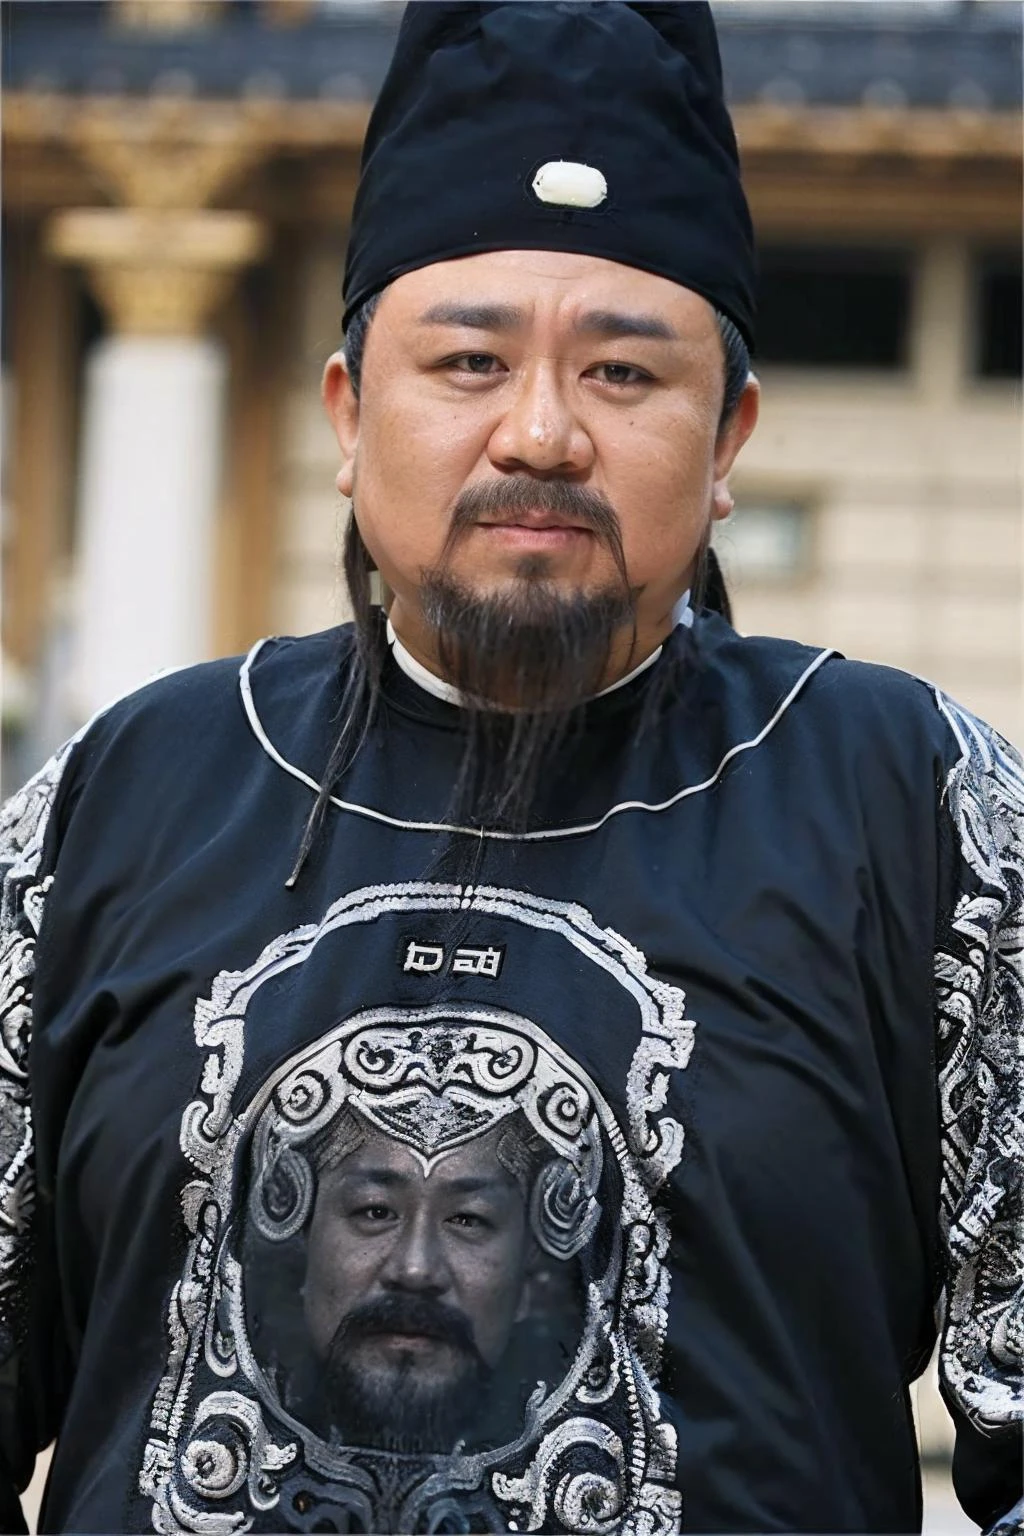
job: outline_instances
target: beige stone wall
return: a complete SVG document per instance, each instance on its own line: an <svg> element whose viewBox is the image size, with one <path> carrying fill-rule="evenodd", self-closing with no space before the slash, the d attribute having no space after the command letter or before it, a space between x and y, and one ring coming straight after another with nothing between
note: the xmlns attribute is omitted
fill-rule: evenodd
<svg viewBox="0 0 1024 1536"><path fill-rule="evenodd" d="M1021 422L1019 393L1011 384L974 382L968 375L969 319L966 249L940 245L922 251L912 365L905 375L868 378L763 370L763 418L734 475L741 519L743 500L805 498L812 509L810 569L790 584L760 584L737 567L731 572L738 624L745 632L781 634L836 647L846 654L911 670L932 679L1019 743L1024 741ZM729 562L730 534L726 525L719 543Z"/></svg>
<svg viewBox="0 0 1024 1536"><path fill-rule="evenodd" d="M765 369L763 419L734 476L742 512L743 499L805 497L813 508L810 571L792 584L761 585L740 568L732 572L738 624L747 633L784 634L929 676L1018 742L1024 742L1024 711L1020 414L1017 392L1010 386L969 380L968 252L962 244L937 242L921 249L911 366L905 375L869 377ZM341 240L309 249L299 276L304 307L291 370L280 492L281 523L273 611L276 632L306 632L337 622L345 608L338 572L342 505L333 485L337 452L318 397L320 372L340 333ZM731 537L727 526L719 542L728 563Z"/></svg>

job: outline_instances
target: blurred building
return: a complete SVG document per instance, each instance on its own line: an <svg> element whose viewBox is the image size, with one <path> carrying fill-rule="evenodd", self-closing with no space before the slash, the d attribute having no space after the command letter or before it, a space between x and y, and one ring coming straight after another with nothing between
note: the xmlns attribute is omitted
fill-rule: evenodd
<svg viewBox="0 0 1024 1536"><path fill-rule="evenodd" d="M322 0L5 0L3 7L3 632L8 786L95 706L160 667L245 648L260 634L321 629L341 616L335 446L317 400L321 365L340 339L340 276L362 132L388 59L400 5ZM718 540L733 579L740 628L789 634L926 674L1020 741L1024 736L1021 468L1021 11L1014 2L724 0L718 7L723 56L761 246L763 422L734 477L739 509Z"/></svg>

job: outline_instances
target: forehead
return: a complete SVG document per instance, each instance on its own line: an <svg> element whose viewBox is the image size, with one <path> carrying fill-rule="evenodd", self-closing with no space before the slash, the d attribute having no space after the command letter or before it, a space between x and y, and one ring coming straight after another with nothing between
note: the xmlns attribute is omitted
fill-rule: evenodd
<svg viewBox="0 0 1024 1536"><path fill-rule="evenodd" d="M382 296L380 311L397 324L415 324L430 307L446 301L508 306L522 311L527 319L572 318L582 310L625 310L657 315L690 336L703 330L715 335L714 310L707 300L667 278L603 258L568 252L533 250L507 250L479 254L422 267L393 280Z"/></svg>
<svg viewBox="0 0 1024 1536"><path fill-rule="evenodd" d="M470 1179L475 1181L486 1180L515 1189L515 1182L497 1156L496 1150L500 1132L493 1131L443 1156L426 1177L421 1163L412 1151L398 1140L374 1131L367 1136L360 1146L345 1158L335 1171L335 1177L354 1178L371 1178L385 1175L407 1186L442 1189L447 1185L460 1184Z"/></svg>

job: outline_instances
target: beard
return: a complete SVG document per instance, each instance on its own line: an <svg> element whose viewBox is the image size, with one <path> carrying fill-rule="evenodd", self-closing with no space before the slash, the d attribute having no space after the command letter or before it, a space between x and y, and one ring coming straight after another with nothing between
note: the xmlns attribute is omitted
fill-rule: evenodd
<svg viewBox="0 0 1024 1536"><path fill-rule="evenodd" d="M604 495L566 480L540 480L520 474L466 489L455 502L451 528L437 568L423 572L421 591L422 612L434 632L442 672L460 693L468 729L465 754L455 797L454 820L521 831L529 825L541 779L549 777L561 749L579 724L584 704L601 686L616 638L631 627L635 638L635 592L629 587L618 517ZM546 556L524 556L509 584L494 592L481 592L449 571L450 557L465 530L479 522L539 509L588 529L609 551L619 579L592 590L565 588L551 579Z"/></svg>
<svg viewBox="0 0 1024 1536"><path fill-rule="evenodd" d="M331 1422L348 1443L401 1454L441 1454L451 1452L458 1439L472 1427L491 1383L492 1372L476 1348L470 1325L462 1313L434 1300L416 1296L385 1296L352 1309L340 1322L331 1343L327 1360L326 1395ZM433 1380L413 1354L394 1349L391 1360L366 1361L375 1339L406 1332L435 1339L453 1359L452 1368Z"/></svg>

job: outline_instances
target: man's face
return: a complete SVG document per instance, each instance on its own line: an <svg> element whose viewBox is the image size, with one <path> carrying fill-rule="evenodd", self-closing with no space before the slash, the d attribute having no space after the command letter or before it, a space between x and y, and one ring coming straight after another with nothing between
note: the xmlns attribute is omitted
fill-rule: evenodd
<svg viewBox="0 0 1024 1536"><path fill-rule="evenodd" d="M602 494L619 518L629 583L637 592L638 641L649 649L671 628L671 610L689 583L709 517L728 510L725 476L756 418L756 386L751 386L729 429L719 432L724 382L723 350L713 310L703 298L669 280L600 258L558 252L502 251L436 264L398 278L385 292L370 327L364 358L361 399L356 402L338 356L327 366L324 394L345 459L338 486L354 497L361 533L395 598L390 616L404 641L429 660L431 642L418 605L421 578L441 560L459 493L509 476L566 480ZM566 594L607 589L620 581L607 545L589 529L522 514L513 524L483 520L461 532L447 562L452 576L480 595L504 592L539 574Z"/></svg>
<svg viewBox="0 0 1024 1536"><path fill-rule="evenodd" d="M495 1155L496 1131L443 1158L426 1177L414 1154L397 1142L374 1132L337 1167L321 1174L309 1233L304 1301L308 1329L316 1353L342 1378L343 1395L358 1399L348 1413L385 1423L410 1420L451 1425L453 1408L472 1413L473 1391L500 1359L524 1302L529 1239L524 1201L518 1185Z"/></svg>

